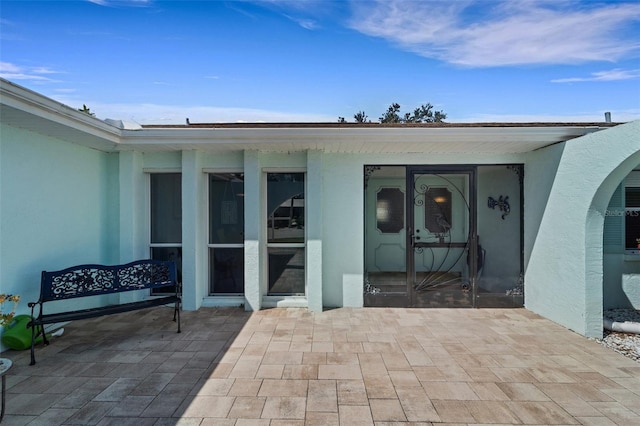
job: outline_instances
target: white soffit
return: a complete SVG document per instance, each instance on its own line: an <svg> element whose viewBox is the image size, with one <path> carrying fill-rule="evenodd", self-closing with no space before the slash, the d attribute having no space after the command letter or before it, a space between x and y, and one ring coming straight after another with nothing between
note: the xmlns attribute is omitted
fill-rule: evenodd
<svg viewBox="0 0 640 426"><path fill-rule="evenodd" d="M373 128L303 127L251 128L245 128L147 128L136 131L123 130L123 138L117 149L152 151L183 150L224 151L233 150L250 150L284 152L315 150L332 153L520 153L527 152L597 131L600 127L572 126L536 126L484 127L480 126L450 127Z"/></svg>

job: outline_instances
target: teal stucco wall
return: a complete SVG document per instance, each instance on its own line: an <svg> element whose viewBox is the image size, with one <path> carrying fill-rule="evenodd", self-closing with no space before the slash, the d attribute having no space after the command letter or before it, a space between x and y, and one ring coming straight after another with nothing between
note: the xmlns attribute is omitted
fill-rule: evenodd
<svg viewBox="0 0 640 426"><path fill-rule="evenodd" d="M602 334L603 278L603 231L605 211L613 193L622 180L640 161L640 121L636 121L567 141L563 147L553 146L541 150L528 159L525 175L525 237L528 254L528 263L525 275L525 304L527 308L586 336L599 338ZM545 179L544 174L553 175L557 163L554 180Z"/></svg>
<svg viewBox="0 0 640 426"><path fill-rule="evenodd" d="M118 263L118 231L119 224L118 205L118 154L109 154L3 124L0 133L0 292L19 294L22 300L18 306L18 314L28 313L27 302L38 300L40 284L40 274L42 270L55 270L82 263ZM92 304L92 299L80 302L73 301L75 308L80 303Z"/></svg>

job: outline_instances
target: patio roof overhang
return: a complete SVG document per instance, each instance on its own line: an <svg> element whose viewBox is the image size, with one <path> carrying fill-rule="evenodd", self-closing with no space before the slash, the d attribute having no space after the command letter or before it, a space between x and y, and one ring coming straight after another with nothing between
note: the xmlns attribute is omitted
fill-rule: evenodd
<svg viewBox="0 0 640 426"><path fill-rule="evenodd" d="M195 150L219 152L224 151L253 150L269 152L289 152L315 150L332 153L474 153L483 154L524 153L585 135L620 123L452 123L383 125L376 123L242 123L136 126L135 130L114 120L103 121L3 79L0 79L0 115L2 123L107 152L132 150L148 152Z"/></svg>
<svg viewBox="0 0 640 426"><path fill-rule="evenodd" d="M0 78L0 119L2 123L74 143L104 151L113 151L121 139L121 131L113 126L58 102Z"/></svg>
<svg viewBox="0 0 640 426"><path fill-rule="evenodd" d="M597 126L572 125L562 126L513 126L505 127L457 125L453 124L446 127L418 126L380 126L344 127L337 124L328 126L323 123L299 125L293 123L286 126L265 126L227 127L221 126L206 128L201 127L163 128L156 127L133 131L124 130L122 141L117 148L121 150L162 151L181 150L227 151L232 150L251 150L275 152L289 152L315 150L332 153L523 153L578 137L602 129Z"/></svg>

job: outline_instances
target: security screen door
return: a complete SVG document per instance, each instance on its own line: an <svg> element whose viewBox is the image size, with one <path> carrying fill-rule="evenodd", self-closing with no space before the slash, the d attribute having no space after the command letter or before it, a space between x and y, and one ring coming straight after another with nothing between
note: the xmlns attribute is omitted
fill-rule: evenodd
<svg viewBox="0 0 640 426"><path fill-rule="evenodd" d="M407 279L410 284L410 305L416 307L472 307L474 303L476 262L474 262L475 250L475 168L423 168L409 167L407 174L407 209L409 226L407 230Z"/></svg>

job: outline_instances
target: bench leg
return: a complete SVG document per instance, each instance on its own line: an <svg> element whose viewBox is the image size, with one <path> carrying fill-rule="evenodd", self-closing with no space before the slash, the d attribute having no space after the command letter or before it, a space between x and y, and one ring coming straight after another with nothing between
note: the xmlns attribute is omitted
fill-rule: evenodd
<svg viewBox="0 0 640 426"><path fill-rule="evenodd" d="M41 335L43 336L43 343L48 346L49 342L45 333L44 324L39 326L32 326L31 353L31 358L30 365L36 365L35 354L35 342L38 336Z"/></svg>
<svg viewBox="0 0 640 426"><path fill-rule="evenodd" d="M31 356L30 365L34 365L36 364L35 355L35 348L36 330L37 326L33 325L31 326L32 330L31 348L31 352L30 354Z"/></svg>
<svg viewBox="0 0 640 426"><path fill-rule="evenodd" d="M177 321L178 325L178 329L177 333L181 333L180 311L180 306L178 302L177 301L175 306L174 313L174 321L178 320Z"/></svg>
<svg viewBox="0 0 640 426"><path fill-rule="evenodd" d="M45 345L49 345L50 342L49 341L47 338L47 336L44 329L44 325L42 325L41 328L41 334L43 337L43 342Z"/></svg>

